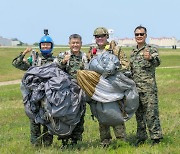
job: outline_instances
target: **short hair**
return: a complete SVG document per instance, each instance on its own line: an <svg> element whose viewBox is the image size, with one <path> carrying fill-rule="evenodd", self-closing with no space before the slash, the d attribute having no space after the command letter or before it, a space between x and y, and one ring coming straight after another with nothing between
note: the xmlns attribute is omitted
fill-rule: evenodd
<svg viewBox="0 0 180 154"><path fill-rule="evenodd" d="M78 34L73 34L69 36L69 41L73 38L77 38L81 40L82 42L82 37Z"/></svg>
<svg viewBox="0 0 180 154"><path fill-rule="evenodd" d="M137 26L134 31L134 34L136 30L139 29L144 29L145 33L147 33L147 31L146 27L139 25L141 26Z"/></svg>

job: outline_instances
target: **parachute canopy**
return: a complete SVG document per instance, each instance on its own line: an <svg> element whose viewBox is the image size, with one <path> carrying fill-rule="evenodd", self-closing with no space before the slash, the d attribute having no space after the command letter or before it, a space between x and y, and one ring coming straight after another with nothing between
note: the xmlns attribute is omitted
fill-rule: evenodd
<svg viewBox="0 0 180 154"><path fill-rule="evenodd" d="M79 70L77 73L77 79L78 83L82 89L86 92L86 94L90 96L93 101L89 103L91 107L91 112L95 115L99 122L108 125L117 125L131 118L137 109L139 104L139 96L136 87L135 82L126 76L118 70L119 65L119 61L117 57L109 52L106 52L97 56L90 61L89 66L90 70Z"/></svg>
<svg viewBox="0 0 180 154"><path fill-rule="evenodd" d="M62 136L66 136L71 134L76 125L80 120L81 117L85 111L84 105L82 99L82 91L80 87L73 80L70 76L57 67L56 64L48 64L38 67L30 67L22 79L21 90L24 100L25 111L28 117L32 119L37 123L40 123L47 126L51 134Z"/></svg>

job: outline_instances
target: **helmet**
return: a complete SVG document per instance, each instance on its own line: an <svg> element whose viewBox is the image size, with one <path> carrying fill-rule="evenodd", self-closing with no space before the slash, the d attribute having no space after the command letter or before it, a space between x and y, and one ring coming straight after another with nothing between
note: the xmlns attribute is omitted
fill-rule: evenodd
<svg viewBox="0 0 180 154"><path fill-rule="evenodd" d="M95 29L93 35L93 36L106 34L108 37L109 35L108 30L104 27L99 27Z"/></svg>
<svg viewBox="0 0 180 154"><path fill-rule="evenodd" d="M44 36L40 39L39 46L40 50L42 54L47 54L51 53L51 52L53 49L53 44L54 46L52 38L50 36L46 35ZM41 50L41 43L51 43L51 49L47 50Z"/></svg>

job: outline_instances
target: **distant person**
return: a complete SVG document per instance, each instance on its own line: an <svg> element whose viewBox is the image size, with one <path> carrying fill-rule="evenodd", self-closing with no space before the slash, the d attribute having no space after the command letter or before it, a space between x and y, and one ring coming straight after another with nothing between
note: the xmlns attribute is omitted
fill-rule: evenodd
<svg viewBox="0 0 180 154"><path fill-rule="evenodd" d="M113 54L118 51L114 51L115 45L113 43L115 43L116 42L112 42L113 46L112 44L110 47L110 43L108 41L109 35L108 30L104 27L99 27L95 29L94 32L93 36L95 37L96 45L97 46L93 48L89 51L88 56L90 59L94 57L107 51L108 51ZM102 124L103 123L99 123L99 128L101 143L102 146L107 146L110 144L112 137L110 132L110 128L111 126ZM114 133L116 138L122 140L126 140L126 133L125 124L123 123L116 126L112 126L113 127ZM118 58L120 58L120 64L121 64L123 68L128 68L129 63L128 62L127 58L122 50L121 53L120 51ZM96 101L92 100L92 102L96 103ZM118 56L118 53L116 53L117 54Z"/></svg>
<svg viewBox="0 0 180 154"><path fill-rule="evenodd" d="M41 38L39 43L40 53L38 52L32 51L32 48L29 47L27 48L22 52L12 61L12 65L21 70L27 70L32 66L41 66L41 65L50 63L54 62L55 58L52 53L54 43L53 42L52 38L49 36L48 31L49 30L46 30L44 31L45 35ZM30 119L30 132L31 136L30 139L31 143L35 146L41 146L42 144L42 140L44 146L49 146L52 144L53 140L53 135L50 134L49 135L47 126L43 125L43 129L41 133L41 124L37 123L32 119ZM31 53L31 52L33 53L26 59L24 58L27 53Z"/></svg>
<svg viewBox="0 0 180 154"><path fill-rule="evenodd" d="M69 46L70 50L64 52L59 54L58 58L59 62L59 65L61 69L70 75L76 80L77 76L77 70L82 70L86 68L88 63L87 62L87 58L85 53L81 51L82 43L82 37L78 34L73 34L69 36ZM66 136L65 138L58 138L59 140L62 139L62 145L63 147L68 146L70 140L70 145L74 145L78 143L77 142L82 140L82 135L84 131L84 125L85 107L85 102L84 104L84 112L81 117L79 124L78 122L72 133L70 136Z"/></svg>
<svg viewBox="0 0 180 154"><path fill-rule="evenodd" d="M136 48L133 49L130 58L130 65L132 73L132 78L135 82L138 90L139 96L139 107L137 111L136 110L137 132L137 140L136 144L137 146L144 143L147 140L148 136L146 130L146 125L148 129L150 137L152 141L152 144L158 144L163 137L160 123L158 105L158 100L157 91L158 91L156 83L155 74L155 70L160 64L160 60L157 48L151 46L147 44L146 45L147 32L146 28L142 26L139 26L135 28L134 33L137 44Z"/></svg>

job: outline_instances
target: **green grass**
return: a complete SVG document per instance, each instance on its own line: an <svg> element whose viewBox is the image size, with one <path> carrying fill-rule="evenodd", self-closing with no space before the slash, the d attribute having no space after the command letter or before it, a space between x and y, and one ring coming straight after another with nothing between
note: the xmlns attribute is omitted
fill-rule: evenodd
<svg viewBox="0 0 180 154"><path fill-rule="evenodd" d="M14 80L22 78L22 77L24 73L24 71L19 70L12 66L12 60L19 55L19 53L25 50L25 48L0 48L0 82L3 81L7 81ZM54 51L54 55L58 55L59 51L63 51L66 49L62 48L64 49L55 48ZM36 49L34 50L38 51L38 49Z"/></svg>
<svg viewBox="0 0 180 154"><path fill-rule="evenodd" d="M134 117L127 122L126 121L127 142L116 141L114 135L112 131L113 140L111 145L107 148L103 148L99 146L100 141L99 138L98 124L97 120L93 121L91 118L91 115L88 104L87 107L87 111L85 117L85 131L83 135L83 141L73 148L68 148L64 150L60 149L61 143L62 142L58 141L56 136L54 137L54 141L52 146L47 148L36 148L31 145L29 139L30 134L29 125L29 121L24 111L19 85L0 86L0 153L5 154L13 153L17 154L22 153L32 154L36 153L47 154L51 153L56 154L60 153L69 154L95 154L103 154L110 153L114 154L118 153L127 154L137 154L141 153L154 154L178 154L180 150L180 112L179 108L180 96L180 68L174 68L168 69L158 68L156 71L156 75L158 87L160 117L164 138L160 144L155 146L151 147L151 142L149 138L143 146L137 147L133 146L135 141L136 127L136 121ZM17 79L23 76L23 71L19 71L11 66L11 60L23 49L10 49L0 48L1 58L4 57L4 59L0 61L1 65L0 74L0 81L6 81L6 77L10 79L8 80ZM161 66L180 66L180 50L175 51L166 49L159 49L162 62ZM124 48L125 52L129 55L130 51L130 48ZM56 49L55 54L56 54L62 49ZM5 71L1 69L9 68ZM4 53L6 50L6 54ZM4 66L3 68L2 63Z"/></svg>
<svg viewBox="0 0 180 154"><path fill-rule="evenodd" d="M12 63L12 61L20 52L24 51L25 48L0 48L0 82L3 81L7 81L19 79L23 76L24 72L13 67L11 63ZM180 58L180 49L175 50L169 49L161 49L160 47L159 51L161 60L161 67L170 66L179 66L180 64L179 60ZM61 48L55 48L53 52L55 56L59 54L57 53L67 50L67 48L63 48L59 47ZM124 48L123 46L122 50L124 51L128 58L129 58L132 48ZM82 48L83 51L86 52L88 51L88 48ZM38 51L38 49L35 50Z"/></svg>
<svg viewBox="0 0 180 154"><path fill-rule="evenodd" d="M108 148L104 149L99 146L99 142L98 122L91 119L91 115L88 104L87 106L87 110L85 118L85 131L83 135L83 141L73 148L74 149L70 148L62 150L60 148L61 144L62 143L55 138L52 147L46 148L36 148L32 147L29 141L29 121L24 112L19 85L15 85L3 86L0 87L0 116L2 117L0 121L0 139L1 143L0 148L0 153L65 153L118 153L159 153L178 153L179 149L180 137L180 118L179 103L180 99L179 92L180 88L176 85L180 85L180 79L179 75L180 69L158 69L157 72L157 78L159 90L159 100L160 116L164 137L161 144L151 147L151 141L149 140L142 146L137 148L132 145L135 141L136 122L134 117L126 123L127 135L128 139L127 143L115 140L112 132L113 138L113 142Z"/></svg>
<svg viewBox="0 0 180 154"><path fill-rule="evenodd" d="M64 150L60 149L61 143L62 142L58 141L56 136L54 137L54 141L52 146L47 148L34 148L30 143L29 138L30 134L29 125L29 120L25 114L20 91L19 85L0 86L0 153L6 154L13 153L26 153L31 154L38 153L46 154L53 153L82 154L104 154L109 153L116 154L114 153L131 154L147 153L158 154L178 154L180 150L180 112L179 108L180 96L180 68L168 68L164 69L159 67L156 71L156 75L158 87L160 117L164 138L160 144L155 146L151 147L151 142L149 138L146 143L138 148L133 145L135 141L136 127L136 121L134 117L127 122L126 121L127 142L116 141L114 135L112 131L113 140L111 145L107 148L103 148L99 146L100 141L99 138L98 124L97 120L93 121L91 117L89 106L87 104L87 111L85 117L85 131L83 135L83 141L73 148L68 148ZM11 62L13 58L24 49L4 48L0 48L0 68L0 81L4 81L21 78L24 72L23 71L19 71L11 66ZM159 49L160 54L162 62L161 66L180 66L180 49L174 51L170 49ZM129 56L131 49L126 47L124 50L127 54ZM55 49L55 56L60 50L63 51L66 49Z"/></svg>

